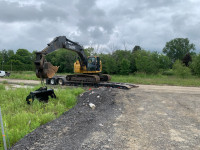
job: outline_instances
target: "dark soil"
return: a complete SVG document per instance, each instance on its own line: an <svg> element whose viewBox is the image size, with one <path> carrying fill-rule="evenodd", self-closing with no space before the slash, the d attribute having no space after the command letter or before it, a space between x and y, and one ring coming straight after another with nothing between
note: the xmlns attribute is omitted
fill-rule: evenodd
<svg viewBox="0 0 200 150"><path fill-rule="evenodd" d="M78 98L78 104L73 108L59 117L59 118L44 125L43 125L31 133L26 136L11 148L13 150L19 150L32 149L39 150L41 149L46 150L46 149L50 150L54 149L58 150L63 149L69 150L84 149L106 149L102 147L109 142L109 138L105 138L103 133L107 133L108 129L110 134L112 130L110 126L106 124L109 119L109 123L115 120L114 116L117 117L120 113L114 100L116 93L117 89L107 88L99 88L86 92ZM89 105L89 103L93 103L96 107L93 110ZM96 143L96 139L100 138L99 143ZM89 139L91 140L84 140Z"/></svg>

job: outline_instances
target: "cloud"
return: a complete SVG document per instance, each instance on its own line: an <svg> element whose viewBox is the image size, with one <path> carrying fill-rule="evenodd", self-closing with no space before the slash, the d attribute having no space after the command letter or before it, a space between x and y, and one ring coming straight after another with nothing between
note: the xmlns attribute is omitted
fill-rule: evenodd
<svg viewBox="0 0 200 150"><path fill-rule="evenodd" d="M54 37L61 35L65 35L70 39L76 41L85 46L91 46L98 47L98 52L110 52L117 48L118 49L124 49L125 46L128 49L132 49L135 45L139 45L144 48L152 51L154 50L161 51L165 45L165 43L174 38L181 37L188 37L196 46L199 50L199 37L200 13L199 6L200 2L197 0L157 0L153 1L145 0L128 0L124 1L120 0L89 0L85 1L81 0L56 0L32 0L28 1L24 0L0 0L0 49L12 49L25 48L31 51L36 49L39 50L43 49Z"/></svg>
<svg viewBox="0 0 200 150"><path fill-rule="evenodd" d="M63 10L51 5L46 5L45 3L41 3L41 5L40 6L36 5L23 5L17 2L14 2L0 1L0 11L1 9L0 20L3 22L11 22L36 21L40 21L44 19L50 20L53 21L57 20L59 18L67 19L68 14Z"/></svg>

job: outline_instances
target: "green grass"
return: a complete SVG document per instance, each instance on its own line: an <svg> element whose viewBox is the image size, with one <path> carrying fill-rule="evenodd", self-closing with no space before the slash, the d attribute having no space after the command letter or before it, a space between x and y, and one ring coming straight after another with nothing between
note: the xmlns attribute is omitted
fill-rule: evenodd
<svg viewBox="0 0 200 150"><path fill-rule="evenodd" d="M39 88L39 86L34 88L35 89L29 88L19 88L6 90L5 85L1 84L0 85L0 106L2 111L3 117L4 125L6 125L7 133L8 134L7 138L9 137L10 144L12 145L29 133L38 127L58 117L64 112L68 110L73 107L76 103L77 101L76 97L84 91L82 88L71 88L61 89L59 88L54 90L57 97L57 99L50 99L48 103L44 103L40 102L37 100L34 101L32 105L27 105L26 101L26 97L30 92L35 90ZM3 149L2 139L0 139L0 150Z"/></svg>
<svg viewBox="0 0 200 150"><path fill-rule="evenodd" d="M111 81L116 82L132 83L137 84L155 85L168 85L185 86L196 86L196 87L200 86L200 78L195 76L193 76L185 78L178 77L174 76L158 75L151 75L141 74L138 74L134 75L112 75L112 77Z"/></svg>
<svg viewBox="0 0 200 150"><path fill-rule="evenodd" d="M40 80L40 79L36 77L36 73L33 71L15 71L11 72L11 73L9 77L6 77L4 78L17 79L32 80ZM66 75L70 73L68 73L56 73L56 75Z"/></svg>
<svg viewBox="0 0 200 150"><path fill-rule="evenodd" d="M31 71L12 71L9 77L4 77L6 78L17 79L32 80L39 80L39 78L37 78L35 72Z"/></svg>

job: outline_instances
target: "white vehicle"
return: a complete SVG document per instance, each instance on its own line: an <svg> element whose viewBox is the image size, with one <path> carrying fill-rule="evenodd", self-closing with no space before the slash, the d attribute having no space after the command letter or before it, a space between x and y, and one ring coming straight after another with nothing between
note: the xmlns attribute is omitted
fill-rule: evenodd
<svg viewBox="0 0 200 150"><path fill-rule="evenodd" d="M0 77L3 77L8 76L9 78L10 74L10 73L5 71L1 71L0 69Z"/></svg>

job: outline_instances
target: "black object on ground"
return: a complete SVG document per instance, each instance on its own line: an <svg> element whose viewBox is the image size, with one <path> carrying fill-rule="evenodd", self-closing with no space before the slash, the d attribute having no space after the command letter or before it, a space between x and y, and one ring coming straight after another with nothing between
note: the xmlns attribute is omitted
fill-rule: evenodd
<svg viewBox="0 0 200 150"><path fill-rule="evenodd" d="M38 99L40 101L48 102L49 96L51 96L51 98L56 98L56 96L53 89L47 89L47 87L41 87L35 91L31 92L30 93L27 97L26 99L27 103L28 104L29 104L35 100L33 99Z"/></svg>

